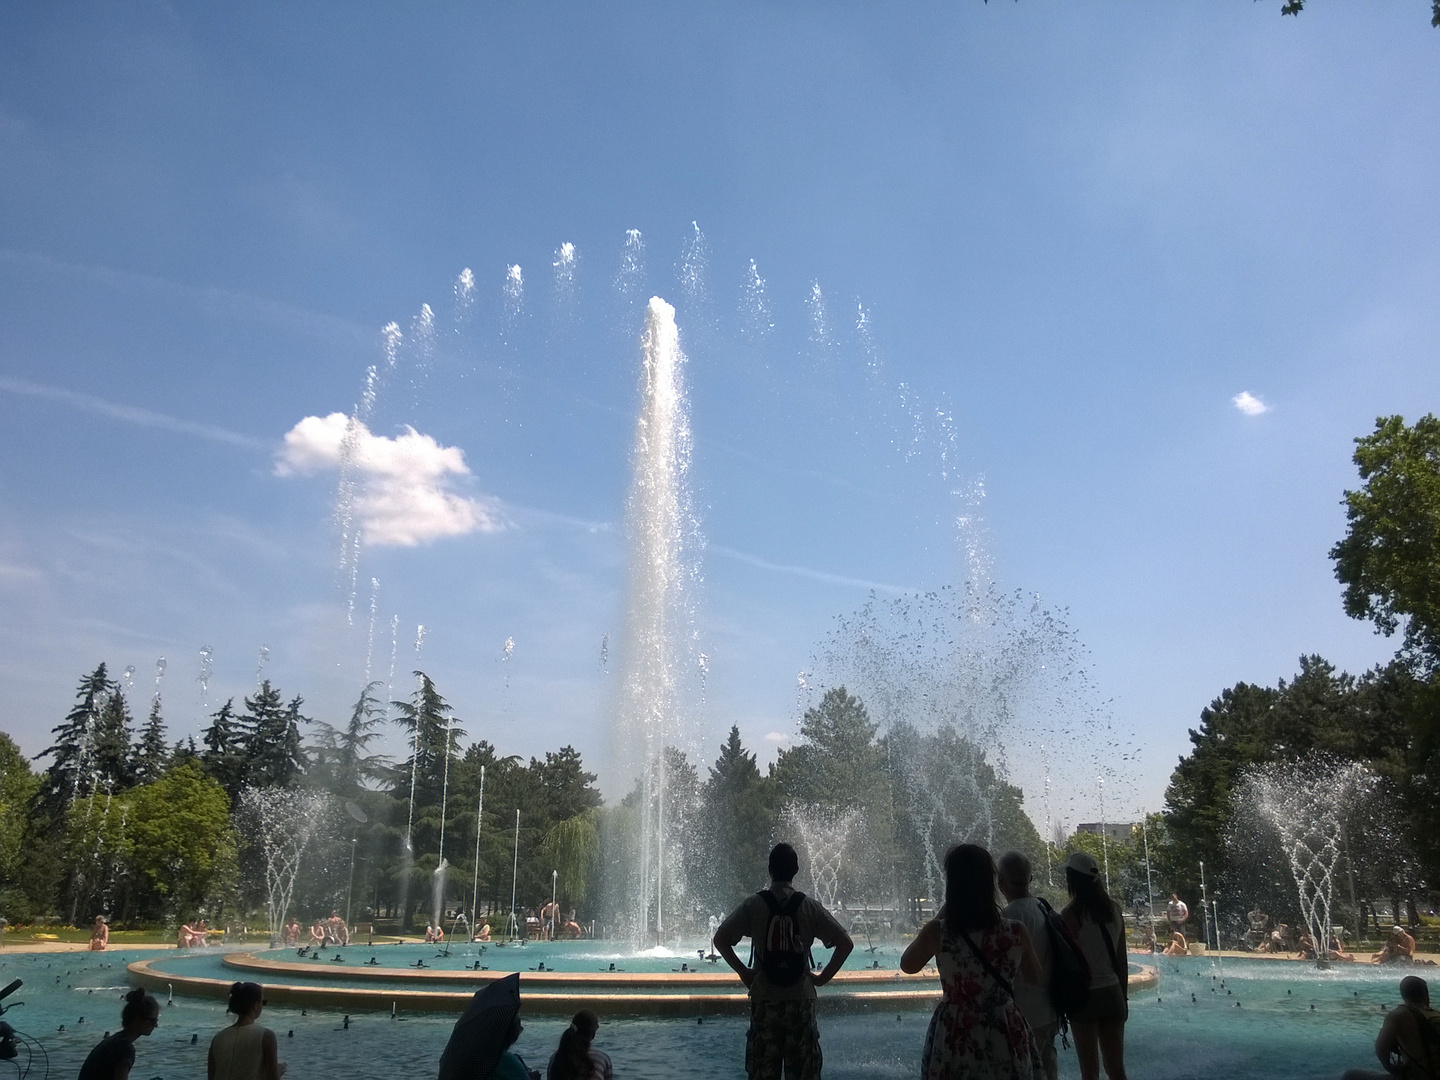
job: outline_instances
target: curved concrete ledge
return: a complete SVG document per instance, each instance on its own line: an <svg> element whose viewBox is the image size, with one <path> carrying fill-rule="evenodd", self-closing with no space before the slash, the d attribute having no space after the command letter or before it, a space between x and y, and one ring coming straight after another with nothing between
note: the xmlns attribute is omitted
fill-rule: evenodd
<svg viewBox="0 0 1440 1080"><path fill-rule="evenodd" d="M728 992L686 993L696 983L661 973L615 973L644 977L645 981L615 982L613 974L603 973L610 981L583 979L564 973L521 973L523 1007L533 1014L569 1015L582 1006L607 1015L656 1015L665 1016L742 1015L748 1012L748 998L734 977L727 980ZM401 975L441 976L424 989L390 986L370 988L329 986L320 978L301 983L264 979L267 999L282 1004L355 1013L370 1011L417 1012L461 1012L477 987L507 972L426 972L398 969ZM922 1010L931 1008L938 997L938 980L932 975L900 976L890 972L842 972L845 989L820 991L820 1011L828 1013L876 1010ZM136 982L148 988L222 1000L228 998L230 980L178 975L158 968L159 958L132 962L127 969ZM250 960L259 966L231 965L240 969L277 976L320 975L312 966L265 960L238 953L233 958ZM1129 979L1130 989L1149 989L1159 983L1159 971L1143 964ZM668 993L613 992L625 986L670 988ZM439 989L436 984L468 984L467 988ZM383 969L369 969L379 980ZM412 978L411 984L428 981Z"/></svg>
<svg viewBox="0 0 1440 1080"><path fill-rule="evenodd" d="M514 968L487 970L398 968L360 964L337 964L324 960L304 962L286 961L240 951L223 956L225 966L257 975L310 980L343 979L350 981L371 981L418 986L442 984L470 985L473 989L513 972ZM729 990L737 989L737 978L727 967L719 966L701 972L602 972L520 971L524 984L545 987L613 988L617 989L658 988L670 989L722 987ZM936 983L934 972L909 975L893 970L860 969L838 973L832 983L865 986L922 985Z"/></svg>

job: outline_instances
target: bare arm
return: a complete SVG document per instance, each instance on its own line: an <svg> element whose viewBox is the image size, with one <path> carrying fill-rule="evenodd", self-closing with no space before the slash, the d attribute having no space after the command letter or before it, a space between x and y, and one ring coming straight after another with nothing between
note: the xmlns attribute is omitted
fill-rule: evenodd
<svg viewBox="0 0 1440 1080"><path fill-rule="evenodd" d="M925 924L903 953L900 962L901 970L909 974L919 973L938 951L943 937L940 921L936 919Z"/></svg>
<svg viewBox="0 0 1440 1080"><path fill-rule="evenodd" d="M1043 970L1028 930L1023 924L1016 923L1020 933L1022 948L1020 967L1021 979L1026 983L1033 985L1040 985L1043 979Z"/></svg>
<svg viewBox="0 0 1440 1080"><path fill-rule="evenodd" d="M714 949L736 973L747 988L751 986L754 979L754 970L741 962L733 948L741 938L723 923L717 930L712 942Z"/></svg>
<svg viewBox="0 0 1440 1080"><path fill-rule="evenodd" d="M262 1039L262 1055L261 1074L262 1080L280 1080L287 1068L286 1064L278 1061L278 1044L277 1039L273 1031L266 1029Z"/></svg>
<svg viewBox="0 0 1440 1080"><path fill-rule="evenodd" d="M1375 1054L1387 1072L1398 1072L1393 1058L1400 1050L1399 1034L1398 1027L1405 1010L1401 1008L1392 1010L1387 1016L1376 1039Z"/></svg>
<svg viewBox="0 0 1440 1080"><path fill-rule="evenodd" d="M811 979L815 986L822 986L829 982L839 970L853 950L854 945L853 940L849 934L841 930L834 946L830 959L822 970Z"/></svg>

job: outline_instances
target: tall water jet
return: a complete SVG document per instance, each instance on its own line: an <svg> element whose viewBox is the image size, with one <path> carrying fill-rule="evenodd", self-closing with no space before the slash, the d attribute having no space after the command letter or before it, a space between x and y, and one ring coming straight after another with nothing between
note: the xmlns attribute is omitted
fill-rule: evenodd
<svg viewBox="0 0 1440 1080"><path fill-rule="evenodd" d="M632 870L633 931L639 945L650 945L664 932L667 906L680 893L679 864L666 833L666 747L683 742L688 712L687 690L697 668L692 656L691 587L696 577L694 555L698 547L698 527L692 511L687 481L692 445L682 371L685 358L680 349L673 307L656 296L649 301L642 338L641 402L632 457L633 478L627 506L628 578L625 647L619 721L622 763L633 770L639 781L639 824Z"/></svg>

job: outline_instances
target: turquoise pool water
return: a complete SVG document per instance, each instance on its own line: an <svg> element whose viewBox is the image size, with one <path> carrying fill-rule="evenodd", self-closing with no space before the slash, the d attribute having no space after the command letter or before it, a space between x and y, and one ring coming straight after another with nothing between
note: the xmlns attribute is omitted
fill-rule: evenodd
<svg viewBox="0 0 1440 1080"><path fill-rule="evenodd" d="M1374 1035L1384 1012L1396 1003L1400 970L1342 966L1327 972L1285 961L1226 960L1222 971L1211 959L1158 959L1163 980L1156 991L1135 995L1127 1032L1127 1059L1132 1075L1180 1080L1216 1077L1335 1078L1346 1067L1369 1064ZM116 1029L128 961L156 957L200 975L222 972L217 956L120 951L109 954L0 954L0 982L22 977L26 985L10 1001L25 1001L4 1018L42 1043L48 1052L51 1078L73 1078L89 1049L106 1030ZM262 1021L279 1033L291 1080L314 1077L366 1080L432 1076L454 1018L424 1014L393 1021L386 1015L356 1015L346 1030L338 1013L270 1008ZM743 1018L708 1018L702 1023L680 1019L606 1019L597 1043L611 1053L621 1078L666 1078L680 1076L734 1080L743 1077ZM834 1016L821 1021L827 1078L915 1077L928 1016L921 1013ZM226 1020L218 1003L178 998L165 1008L156 1034L139 1044L135 1080L203 1078L208 1039ZM533 1066L542 1067L565 1025L560 1019L530 1019L517 1048ZM1073 1051L1061 1051L1061 1075L1077 1077ZM577 963L598 960L577 950L570 953ZM37 1054L33 1078L46 1075Z"/></svg>

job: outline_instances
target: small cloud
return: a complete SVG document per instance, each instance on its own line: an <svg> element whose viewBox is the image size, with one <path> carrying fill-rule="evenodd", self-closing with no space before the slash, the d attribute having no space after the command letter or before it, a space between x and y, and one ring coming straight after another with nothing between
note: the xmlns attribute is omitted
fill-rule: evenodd
<svg viewBox="0 0 1440 1080"><path fill-rule="evenodd" d="M1235 395L1232 399L1232 403L1237 410L1248 416L1258 416L1269 411L1270 407L1258 397L1252 394L1247 390Z"/></svg>
<svg viewBox="0 0 1440 1080"><path fill-rule="evenodd" d="M380 546L413 546L443 537L502 530L506 525L493 502L458 495L447 488L452 478L471 475L460 448L442 446L434 438L407 427L406 433L394 438L374 435L364 424L340 412L303 418L286 434L274 468L276 476L306 475L349 467L358 476L354 507L365 543Z"/></svg>
<svg viewBox="0 0 1440 1080"><path fill-rule="evenodd" d="M763 741L774 745L778 745L788 741L789 737L786 733L778 732L769 732L763 736Z"/></svg>

